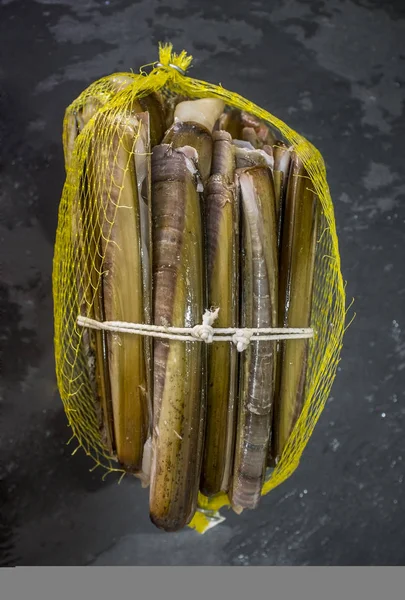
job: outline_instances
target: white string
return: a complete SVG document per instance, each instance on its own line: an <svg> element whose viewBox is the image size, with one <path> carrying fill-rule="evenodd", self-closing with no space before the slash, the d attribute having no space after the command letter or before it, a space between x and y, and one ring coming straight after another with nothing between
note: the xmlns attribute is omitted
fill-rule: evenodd
<svg viewBox="0 0 405 600"><path fill-rule="evenodd" d="M83 316L77 318L78 326L118 333L127 333L173 340L186 341L201 341L208 343L229 341L234 343L240 353L249 346L251 341L270 341L290 339L308 339L313 337L313 328L213 328L212 325L218 316L219 308L211 311L206 310L202 319L202 323L190 328L141 324L118 321L106 321L102 322Z"/></svg>

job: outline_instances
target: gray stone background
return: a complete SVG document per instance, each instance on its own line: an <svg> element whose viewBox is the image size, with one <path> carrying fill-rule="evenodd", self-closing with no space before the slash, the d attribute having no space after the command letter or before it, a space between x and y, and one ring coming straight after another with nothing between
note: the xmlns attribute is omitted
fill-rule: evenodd
<svg viewBox="0 0 405 600"><path fill-rule="evenodd" d="M0 150L1 328L0 551L2 564L35 565L184 565L405 565L404 490L405 357L404 194L404 123L405 9L402 0L284 0L224 1L181 0L0 0ZM119 487L113 475L102 481L100 472L88 473L92 463L80 452L73 457L66 443L70 436L54 377L51 271L58 204L64 178L60 132L64 109L92 80L111 72L134 69L157 58L157 43L165 39L195 55L193 76L220 83L262 105L309 138L324 154L335 208L348 299L355 298L356 319L346 335L339 371L329 401L295 475L264 499L259 510L237 516L227 512L225 522L202 537L189 529L174 535L161 533L148 521L147 493L128 477Z"/></svg>

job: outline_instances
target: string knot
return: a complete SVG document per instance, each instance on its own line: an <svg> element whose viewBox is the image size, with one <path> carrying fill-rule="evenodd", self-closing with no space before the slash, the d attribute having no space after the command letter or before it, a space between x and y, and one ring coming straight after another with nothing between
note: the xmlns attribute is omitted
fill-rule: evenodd
<svg viewBox="0 0 405 600"><path fill-rule="evenodd" d="M238 329L235 333L232 338L233 343L236 345L238 352L242 352L247 349L250 343L251 338L254 333L251 331Z"/></svg>
<svg viewBox="0 0 405 600"><path fill-rule="evenodd" d="M203 316L202 324L198 324L191 329L191 335L196 338L200 339L206 343L212 343L213 341L215 332L212 325L217 318L219 312L219 308L211 311L210 310L206 310Z"/></svg>

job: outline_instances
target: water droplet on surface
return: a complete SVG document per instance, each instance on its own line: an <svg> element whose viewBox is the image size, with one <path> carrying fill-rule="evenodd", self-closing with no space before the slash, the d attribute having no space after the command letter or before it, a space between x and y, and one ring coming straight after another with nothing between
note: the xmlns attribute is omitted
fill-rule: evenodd
<svg viewBox="0 0 405 600"><path fill-rule="evenodd" d="M340 446L340 443L338 439L336 438L334 438L331 442L331 444L330 444L333 451L336 452Z"/></svg>

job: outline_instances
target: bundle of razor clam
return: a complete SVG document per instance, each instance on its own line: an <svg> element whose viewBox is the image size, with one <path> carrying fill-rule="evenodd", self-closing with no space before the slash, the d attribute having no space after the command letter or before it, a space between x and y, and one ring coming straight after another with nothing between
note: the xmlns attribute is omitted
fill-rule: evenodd
<svg viewBox="0 0 405 600"><path fill-rule="evenodd" d="M210 98L189 100L177 96L167 99L155 92L134 101L127 110L100 110L90 103L71 124L66 160L78 133L92 117L94 128L73 225L75 237L83 245L80 289L82 314L99 321L116 321L189 328L199 324L206 308L219 308L215 328L309 328L319 202L299 156L257 118L239 110L227 108L221 100ZM125 470L136 474L150 490L150 518L157 527L175 532L189 523L196 512L198 492L210 497L225 491L235 512L257 508L267 468L276 466L303 406L309 339L252 340L241 353L231 341L198 342L84 328L81 341L99 411L103 441ZM93 278L102 273L93 303L87 299Z"/></svg>

